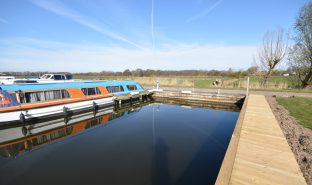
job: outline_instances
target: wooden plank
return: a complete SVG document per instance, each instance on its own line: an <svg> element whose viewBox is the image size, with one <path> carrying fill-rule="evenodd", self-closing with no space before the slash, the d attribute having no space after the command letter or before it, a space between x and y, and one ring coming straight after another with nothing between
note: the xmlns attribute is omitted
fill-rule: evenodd
<svg viewBox="0 0 312 185"><path fill-rule="evenodd" d="M226 185L230 183L230 179L232 172L235 159L236 155L237 149L238 144L241 133L241 128L244 120L245 114L247 107L248 97L246 97L240 114L233 132L232 137L229 144L223 161L221 167L215 184L218 185Z"/></svg>
<svg viewBox="0 0 312 185"><path fill-rule="evenodd" d="M305 180L303 176L292 152L268 104L263 95L251 95L248 99L246 112L245 113L238 145L232 172L230 180L230 184L306 184Z"/></svg>

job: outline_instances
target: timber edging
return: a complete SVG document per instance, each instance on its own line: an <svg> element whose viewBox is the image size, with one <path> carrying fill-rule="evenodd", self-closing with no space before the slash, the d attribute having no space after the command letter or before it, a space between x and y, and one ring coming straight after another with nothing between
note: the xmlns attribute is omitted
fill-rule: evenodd
<svg viewBox="0 0 312 185"><path fill-rule="evenodd" d="M244 103L235 127L229 144L225 155L215 183L217 185L228 185L230 182L230 180L233 168L237 150L242 126L246 111L247 107L248 99L248 95L245 99Z"/></svg>
<svg viewBox="0 0 312 185"><path fill-rule="evenodd" d="M161 91L159 92L154 92L153 97L154 98L170 100L180 100L192 102L207 102L219 104L235 104L241 106L245 97L246 96L240 95L231 95L211 94L196 93L186 92L187 93L179 92L165 91Z"/></svg>
<svg viewBox="0 0 312 185"><path fill-rule="evenodd" d="M228 148L221 167L215 184L281 184L285 185L302 184L307 184L292 151L268 103L263 95L250 95L244 103L244 107L240 115L239 119L235 128Z"/></svg>

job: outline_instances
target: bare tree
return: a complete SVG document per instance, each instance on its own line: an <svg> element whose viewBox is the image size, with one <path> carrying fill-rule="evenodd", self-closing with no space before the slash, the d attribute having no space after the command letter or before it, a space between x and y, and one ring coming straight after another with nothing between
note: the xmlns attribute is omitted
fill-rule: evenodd
<svg viewBox="0 0 312 185"><path fill-rule="evenodd" d="M276 67L277 65L281 63L287 52L288 48L287 42L285 38L285 34L283 30L284 29L278 29L277 31L269 32L269 31L264 35L263 40L262 46L259 48L258 53L258 58L260 66L259 66L262 72L262 82L261 84L262 86L266 84L273 71Z"/></svg>
<svg viewBox="0 0 312 185"><path fill-rule="evenodd" d="M296 35L294 38L296 44L291 48L289 60L290 62L290 66L295 70L302 87L304 88L308 86L309 84L312 85L312 1L310 1L310 2L303 6L295 23Z"/></svg>

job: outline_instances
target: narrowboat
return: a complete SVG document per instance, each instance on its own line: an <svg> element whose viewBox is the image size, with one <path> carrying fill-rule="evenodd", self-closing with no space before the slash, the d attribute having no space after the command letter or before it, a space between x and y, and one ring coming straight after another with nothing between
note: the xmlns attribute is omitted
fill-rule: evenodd
<svg viewBox="0 0 312 185"><path fill-rule="evenodd" d="M121 100L121 97L130 99L148 95L150 94L141 87L137 82L129 80L130 81L101 81L79 82L57 83L47 83L23 84L1 85L0 88L0 124L6 124L18 121L23 122L34 119L41 119L53 116L64 115L71 113L79 112L88 109L96 109L101 106L112 106L116 100Z"/></svg>
<svg viewBox="0 0 312 185"><path fill-rule="evenodd" d="M0 95L0 124L7 124L18 121L23 122L35 119L43 119L49 117L79 112L88 109L95 109L101 106L111 106L114 104L113 95L108 92L105 87L95 84L81 83L79 84L64 83L60 84L23 84L5 85L1 86Z"/></svg>

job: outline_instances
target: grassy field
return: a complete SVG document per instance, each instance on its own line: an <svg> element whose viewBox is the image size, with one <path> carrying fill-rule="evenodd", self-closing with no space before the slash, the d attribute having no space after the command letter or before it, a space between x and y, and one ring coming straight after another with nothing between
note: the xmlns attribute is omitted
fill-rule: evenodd
<svg viewBox="0 0 312 185"><path fill-rule="evenodd" d="M74 75L74 79L97 80L134 80L146 87L156 87L156 81L159 80L161 87L178 87L199 88L222 89L246 89L247 85L247 77L243 78L236 78L216 76L192 76L194 77L186 76L174 76L160 77L154 76L152 77L116 76L90 75ZM273 76L268 80L268 84L263 88L260 84L260 79L256 76L250 76L250 90L269 91L297 92L308 93L312 93L312 90L304 90L296 88L297 81L294 76L285 77L281 76ZM221 83L221 84L217 86L212 84L218 79Z"/></svg>
<svg viewBox="0 0 312 185"><path fill-rule="evenodd" d="M265 86L266 89L295 89L297 85L297 80L295 76L290 76L286 77L282 76L274 76L270 77L266 85ZM256 89L263 88L260 84L261 80L259 77L255 76L250 76L250 88L252 89ZM240 86L245 87L246 87L247 77L245 78L240 80L242 85Z"/></svg>
<svg viewBox="0 0 312 185"><path fill-rule="evenodd" d="M283 97L278 97L277 99L278 103L288 110L289 111L291 116L292 116L302 125L307 128L312 129L312 98L300 97L289 98Z"/></svg>
<svg viewBox="0 0 312 185"><path fill-rule="evenodd" d="M100 76L102 75L94 76L81 76L75 75L74 78L79 79L87 79L110 80L134 80L140 83L144 86L155 86L158 79L160 81L160 85L165 87L169 86L180 87L208 88L242 89L246 89L247 85L247 77L238 79L237 78L223 77L196 76L192 77L176 77L172 76L168 77L133 77L117 76L119 77L113 76ZM292 91L296 91L296 81L295 77L291 76L287 77L279 76L273 76L269 79L268 83L265 87L261 87L259 78L255 76L250 76L250 89L259 90L269 90L278 91L283 90ZM213 85L213 82L219 79L222 83L218 86Z"/></svg>
<svg viewBox="0 0 312 185"><path fill-rule="evenodd" d="M156 86L156 81L159 80L161 86L168 87L172 86L177 87L185 87L204 88L213 88L213 82L217 79L224 82L224 81L231 80L231 78L227 77L196 77L179 77L139 77L111 76L79 76L77 75L73 78L80 79L88 79L109 80L134 80L138 82L144 86Z"/></svg>

